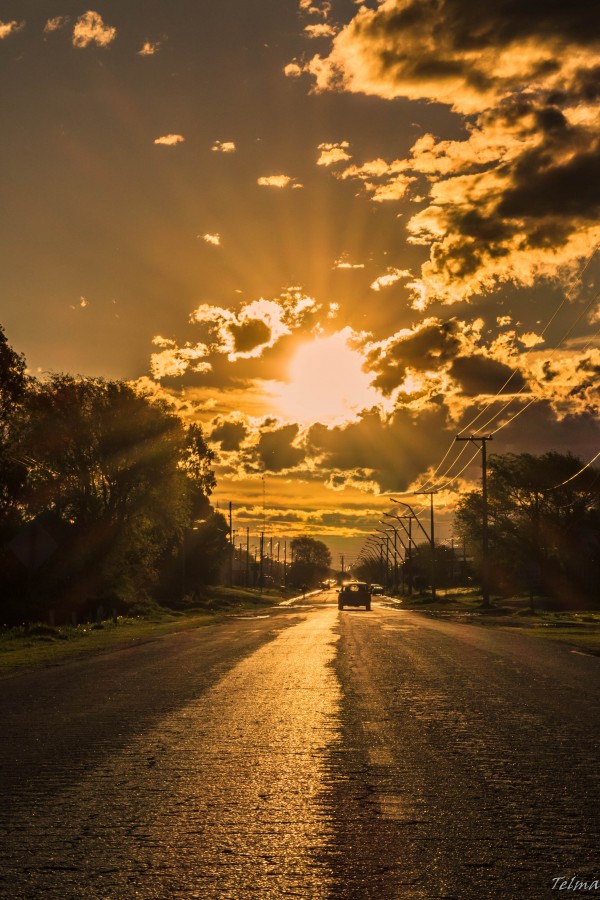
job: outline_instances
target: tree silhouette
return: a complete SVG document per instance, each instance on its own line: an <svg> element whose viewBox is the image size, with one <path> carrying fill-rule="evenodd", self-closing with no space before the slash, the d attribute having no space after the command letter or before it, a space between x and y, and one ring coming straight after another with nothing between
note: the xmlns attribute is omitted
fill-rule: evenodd
<svg viewBox="0 0 600 900"><path fill-rule="evenodd" d="M292 540L291 545L293 560L290 570L290 581L297 586L314 586L322 581L329 573L331 565L331 552L324 542L308 537L297 537Z"/></svg>
<svg viewBox="0 0 600 900"><path fill-rule="evenodd" d="M583 467L582 461L571 454L562 454L552 451L540 456L517 454L494 455L489 458L488 491L492 582L496 590L505 593L527 590L531 595L542 594L570 603L594 592L600 572L600 516L598 510L600 495L600 472L589 467L573 478ZM463 496L458 505L456 523L459 533L466 539L476 570L481 568L481 494L476 491Z"/></svg>
<svg viewBox="0 0 600 900"><path fill-rule="evenodd" d="M20 499L29 517L43 523L59 546L54 558L40 573L47 602L55 604L60 597L69 609L84 610L97 603L116 605L148 597L158 579L158 570L180 545L195 518L210 511L208 495L215 483L210 465L212 458L198 425L186 430L181 420L165 404L148 400L123 382L58 374L31 385L24 398L14 444L17 454L27 462L27 482Z"/></svg>

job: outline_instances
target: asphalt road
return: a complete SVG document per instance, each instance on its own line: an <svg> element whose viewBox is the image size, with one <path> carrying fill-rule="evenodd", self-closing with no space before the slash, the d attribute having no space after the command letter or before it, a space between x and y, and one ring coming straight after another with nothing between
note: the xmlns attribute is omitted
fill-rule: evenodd
<svg viewBox="0 0 600 900"><path fill-rule="evenodd" d="M378 898L545 899L600 877L600 818L598 802L600 715L600 659L523 635L424 617L374 604L373 610L337 610L332 595L309 606L271 610L259 617L241 617L139 646L0 679L0 792L0 898L280 898Z"/></svg>

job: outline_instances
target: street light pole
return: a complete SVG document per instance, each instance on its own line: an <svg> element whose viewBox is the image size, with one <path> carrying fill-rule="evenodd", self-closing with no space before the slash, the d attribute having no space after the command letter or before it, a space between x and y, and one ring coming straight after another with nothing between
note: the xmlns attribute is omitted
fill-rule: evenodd
<svg viewBox="0 0 600 900"><path fill-rule="evenodd" d="M411 513L411 517L415 519L419 527L425 536L431 547L432 555L434 552L434 548L432 542L432 536L428 535L418 517L408 502L398 500L391 498L393 502L398 503L407 507ZM434 579L432 579L432 600L435 600L436 596ZM432 513L432 523L433 521L433 511Z"/></svg>
<svg viewBox="0 0 600 900"><path fill-rule="evenodd" d="M429 495L430 499L430 532L431 554L431 579L432 583L431 588L432 600L436 601L436 557L435 544L434 521L434 505L433 498L437 491L433 490L425 491L416 492L416 494Z"/></svg>
<svg viewBox="0 0 600 900"><path fill-rule="evenodd" d="M413 514L401 516L389 514L385 514L386 517L398 520L406 532L408 540L408 546L404 545L406 553L405 560L408 572L408 596L411 597L413 592L412 548L414 544L415 549L417 545L412 536L412 521L415 516L413 512ZM404 523L404 519L408 520L408 528ZM404 583L404 568L403 570L403 585Z"/></svg>

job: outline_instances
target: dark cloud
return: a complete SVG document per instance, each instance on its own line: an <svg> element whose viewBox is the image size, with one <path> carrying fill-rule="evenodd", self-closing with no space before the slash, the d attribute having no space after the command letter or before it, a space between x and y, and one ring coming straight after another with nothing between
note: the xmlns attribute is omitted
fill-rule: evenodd
<svg viewBox="0 0 600 900"><path fill-rule="evenodd" d="M320 471L333 473L330 481L333 487L341 487L346 481L347 474L358 473L360 480L375 482L382 491L402 491L434 461L439 451L440 441L444 441L445 411L439 407L420 413L418 421L407 411L399 410L384 420L376 410L364 412L357 421L345 425L330 428L317 424L309 430L306 440L307 453L318 459Z"/></svg>
<svg viewBox="0 0 600 900"><path fill-rule="evenodd" d="M430 259L424 265L414 295L419 308L438 298L453 303L490 290L506 280L528 286L541 276L563 275L567 265L573 267L593 249L600 205L600 164L597 99L600 89L599 40L600 6L587 0L577 0L572 4L534 0L493 0L483 3L461 0L387 0L372 10L363 4L349 24L334 38L329 56L307 65L319 89L336 88L393 99L400 97L444 103L472 118L466 122L467 140L446 142L427 135L413 146L412 156L379 169L382 195L399 178L410 179L414 172L423 178L421 189L430 193L430 205L407 222L413 242L430 246Z"/></svg>
<svg viewBox="0 0 600 900"><path fill-rule="evenodd" d="M491 77L482 67L478 68L474 52L484 53L492 48L506 48L510 45L536 39L551 42L574 44L586 47L597 43L600 18L597 5L589 0L576 0L572 3L565 3L560 0L489 0L485 3L474 3L470 0L414 0L395 6L387 3L373 14L357 17L352 26L355 34L371 40L378 49L381 69L394 71L399 75L416 79L432 75L439 79L463 70L472 85L485 89ZM561 64L554 58L548 56L537 59L531 72L532 76L556 69ZM420 56L406 50L417 43L421 51ZM510 78L508 71L503 77Z"/></svg>
<svg viewBox="0 0 600 900"><path fill-rule="evenodd" d="M404 380L407 367L422 371L437 368L450 359L459 351L460 342L457 336L458 324L454 319L446 322L435 321L424 325L407 335L400 334L384 345L372 350L367 356L367 368L377 374L373 384L387 395Z"/></svg>
<svg viewBox="0 0 600 900"><path fill-rule="evenodd" d="M248 430L246 426L243 422L235 421L222 421L217 424L209 434L209 438L212 442L220 443L222 451L235 451L239 450L241 444L247 436Z"/></svg>
<svg viewBox="0 0 600 900"><path fill-rule="evenodd" d="M500 454L511 452L520 453L525 449L532 454L542 454L551 449L561 453L573 452L585 459L589 459L597 453L600 445L600 419L596 412L586 412L557 419L555 411L550 403L541 401L528 408L526 412L494 437L492 452ZM578 437L575 445L574 435Z"/></svg>
<svg viewBox="0 0 600 900"><path fill-rule="evenodd" d="M234 323L229 324L228 327L234 339L235 351L239 353L249 352L259 346L268 343L271 338L271 330L267 324L258 319L248 319L238 324Z"/></svg>
<svg viewBox="0 0 600 900"><path fill-rule="evenodd" d="M525 382L521 373L496 360L480 355L468 356L459 356L453 362L449 370L451 375L460 385L463 393L472 396L476 396L480 394L494 394L501 391L508 393L514 393L525 386ZM510 377L510 383L506 383Z"/></svg>
<svg viewBox="0 0 600 900"><path fill-rule="evenodd" d="M265 470L277 472L298 466L304 460L304 451L291 445L297 437L300 429L297 424L291 424L272 431L263 432L258 441L256 452L259 460Z"/></svg>
<svg viewBox="0 0 600 900"><path fill-rule="evenodd" d="M597 219L600 208L600 145L596 144L589 150L557 164L548 163L552 159L551 148L544 148L525 155L515 167L511 185L495 210L500 216L513 218L555 216L569 219L573 217L591 219Z"/></svg>

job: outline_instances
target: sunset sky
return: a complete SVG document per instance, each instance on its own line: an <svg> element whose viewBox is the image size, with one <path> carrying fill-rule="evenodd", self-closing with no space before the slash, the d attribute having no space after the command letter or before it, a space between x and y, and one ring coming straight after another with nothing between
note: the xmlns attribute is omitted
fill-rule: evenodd
<svg viewBox="0 0 600 900"><path fill-rule="evenodd" d="M276 540L307 532L351 556L399 492L439 487L440 537L449 538L454 489L474 484L480 470L471 445L451 445L457 433L496 432L490 452L572 451L588 461L600 450L599 390L600 174L600 12L596 3L525 0L384 0L366 3L319 0L149 0L143 3L5 0L0 11L1 120L0 321L12 346L25 354L32 373L60 371L129 379L151 394L170 396L184 415L201 421L218 457L216 501L223 511L232 500L236 529L264 527Z"/></svg>

